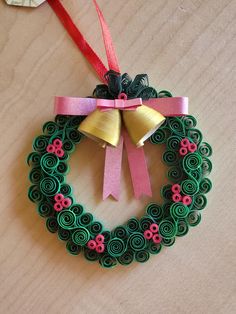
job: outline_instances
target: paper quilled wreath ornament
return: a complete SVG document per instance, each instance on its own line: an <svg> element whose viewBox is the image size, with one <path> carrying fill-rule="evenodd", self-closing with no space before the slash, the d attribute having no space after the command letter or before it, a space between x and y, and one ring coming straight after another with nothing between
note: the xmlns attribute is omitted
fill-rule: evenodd
<svg viewBox="0 0 236 314"><path fill-rule="evenodd" d="M163 246L168 247L174 245L176 237L185 236L191 227L198 225L201 220L201 213L207 204L206 194L210 191L212 184L208 177L213 166L209 158L212 153L211 146L203 140L202 132L196 128L197 122L195 117L188 114L188 97L172 97L171 93L165 90L159 91L149 85L147 74L138 74L132 79L127 73L121 74L108 27L95 0L94 2L102 29L109 68L107 69L77 28L59 0L47 0L48 3L57 15L73 40L95 70L102 83L95 88L91 97L84 98L68 97L55 97L55 120L46 122L43 126L41 134L33 140L33 151L29 155L27 160L31 169L29 175L31 184L28 194L30 200L36 204L39 215L46 219L46 226L49 231L57 234L59 239L65 242L67 251L73 255L83 254L88 261L98 261L102 267L110 268L119 264L128 265L135 261L142 263L147 261L152 254L158 254ZM143 215L140 219L132 217L124 224L109 230L79 203L73 197L72 189L65 179L69 170L68 161L76 146L83 140L84 136L91 138L104 147L105 157L103 192L103 200L110 196L119 199L121 164L123 149L126 150L135 198L139 198L143 194L152 195L151 186L143 148L146 139L154 145L165 145L163 161L168 167L168 178L170 183L162 187L161 192L163 204L152 202L145 207Z"/></svg>

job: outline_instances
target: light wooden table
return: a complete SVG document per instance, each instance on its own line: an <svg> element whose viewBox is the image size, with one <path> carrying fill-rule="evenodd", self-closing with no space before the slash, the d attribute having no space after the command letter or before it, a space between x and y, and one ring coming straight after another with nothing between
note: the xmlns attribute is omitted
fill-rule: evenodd
<svg viewBox="0 0 236 314"><path fill-rule="evenodd" d="M195 229L191 229L187 237L178 239L177 243L170 249L163 250L159 256L152 257L147 264L134 264L128 268L118 267L112 270L101 269L98 264L90 264L82 257L74 257L67 254L63 244L53 235L46 231L44 222L37 214L34 205L27 200L28 181L27 176L29 170L24 160L30 151L33 137L40 134L42 124L53 118L53 95L88 96L98 82L94 73L65 31L47 4L33 10L10 7L0 0L0 72L1 158L0 267L0 314L17 313L72 313L141 314L158 313L235 314L235 224L236 184L235 180L236 140L235 136L236 102L235 73L236 49L236 1L220 0L172 0L133 0L99 1L112 33L122 69L133 76L138 73L149 73L151 84L159 89L169 89L176 95L190 96L190 112L198 118L198 125L204 134L204 140L212 144L214 151L213 161L214 167L211 177L214 187L208 198L208 206L203 215L202 223ZM165 169L160 162L162 149L147 144L145 148L152 174L152 183L155 191L152 199L133 200L126 158L123 167L122 195L119 203L109 200L101 201L102 174L104 151L91 141L85 140L73 154L68 181L73 185L76 197L109 227L123 223L129 216L141 214L145 204L152 200L160 201L160 186L166 182ZM105 61L105 56L97 16L91 1L84 0L62 1L96 51Z"/></svg>

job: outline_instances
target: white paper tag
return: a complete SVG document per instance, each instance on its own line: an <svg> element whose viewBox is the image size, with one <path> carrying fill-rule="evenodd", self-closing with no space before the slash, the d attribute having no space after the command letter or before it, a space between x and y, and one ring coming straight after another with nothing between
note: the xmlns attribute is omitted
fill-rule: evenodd
<svg viewBox="0 0 236 314"><path fill-rule="evenodd" d="M46 1L47 0L5 0L8 5L20 6L29 7L37 7Z"/></svg>

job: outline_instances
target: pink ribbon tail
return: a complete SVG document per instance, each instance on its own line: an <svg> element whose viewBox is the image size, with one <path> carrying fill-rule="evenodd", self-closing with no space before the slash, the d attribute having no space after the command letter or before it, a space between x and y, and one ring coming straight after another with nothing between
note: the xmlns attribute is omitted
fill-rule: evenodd
<svg viewBox="0 0 236 314"><path fill-rule="evenodd" d="M123 143L123 138L121 135L120 140L118 147L106 146L105 161L104 173L103 192L103 200L104 200L110 195L114 197L117 201L119 199L120 191L120 187L121 167L122 163Z"/></svg>
<svg viewBox="0 0 236 314"><path fill-rule="evenodd" d="M152 193L149 175L147 166L144 152L143 147L137 148L132 142L126 130L123 130L123 134L125 146L127 152L128 160L130 171L133 187L135 198L139 199L141 195L146 195L151 197Z"/></svg>

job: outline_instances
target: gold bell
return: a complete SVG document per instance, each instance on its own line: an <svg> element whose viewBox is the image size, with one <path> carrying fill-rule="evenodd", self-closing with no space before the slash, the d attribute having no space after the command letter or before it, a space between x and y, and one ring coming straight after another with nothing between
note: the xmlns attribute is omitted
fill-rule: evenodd
<svg viewBox="0 0 236 314"><path fill-rule="evenodd" d="M105 111L103 111L96 109L83 120L79 127L79 131L81 132L90 138L100 143L104 147L108 143L114 146L118 145L120 137L121 123L121 118L120 113L118 109L114 109Z"/></svg>
<svg viewBox="0 0 236 314"><path fill-rule="evenodd" d="M145 140L149 138L160 126L165 120L165 117L157 111L145 105L143 105L134 110L123 110L123 119L128 132L131 139L136 146L139 147L143 145Z"/></svg>

